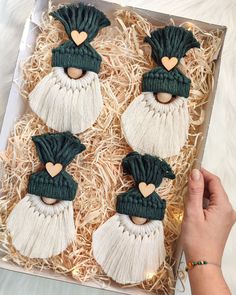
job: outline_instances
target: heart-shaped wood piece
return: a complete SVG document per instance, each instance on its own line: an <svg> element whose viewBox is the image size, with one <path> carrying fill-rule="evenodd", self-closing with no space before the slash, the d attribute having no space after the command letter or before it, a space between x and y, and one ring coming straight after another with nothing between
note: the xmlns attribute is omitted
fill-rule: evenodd
<svg viewBox="0 0 236 295"><path fill-rule="evenodd" d="M81 44L87 39L88 35L85 31L79 32L77 30L73 30L71 33L71 37L73 41L74 41L77 46L79 46Z"/></svg>
<svg viewBox="0 0 236 295"><path fill-rule="evenodd" d="M145 198L152 194L155 190L155 185L151 183L147 185L145 182L140 182L138 186L141 193Z"/></svg>
<svg viewBox="0 0 236 295"><path fill-rule="evenodd" d="M178 59L176 57L172 57L170 58L166 56L164 57L162 57L161 61L164 67L169 71L174 68L177 64L178 63Z"/></svg>
<svg viewBox="0 0 236 295"><path fill-rule="evenodd" d="M47 171L50 175L52 177L54 177L60 173L63 168L62 164L58 163L54 164L51 162L47 162L45 166Z"/></svg>

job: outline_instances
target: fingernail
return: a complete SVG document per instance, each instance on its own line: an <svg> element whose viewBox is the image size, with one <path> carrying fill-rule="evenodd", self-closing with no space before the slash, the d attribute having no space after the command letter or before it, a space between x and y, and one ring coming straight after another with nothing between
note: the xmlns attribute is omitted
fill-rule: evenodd
<svg viewBox="0 0 236 295"><path fill-rule="evenodd" d="M198 181L199 180L201 175L199 170L197 169L193 169L191 173L191 179L195 181Z"/></svg>

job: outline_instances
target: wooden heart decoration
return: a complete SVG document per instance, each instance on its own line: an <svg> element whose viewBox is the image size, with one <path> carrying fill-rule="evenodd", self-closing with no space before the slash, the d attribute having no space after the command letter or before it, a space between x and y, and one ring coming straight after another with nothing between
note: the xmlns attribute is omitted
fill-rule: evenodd
<svg viewBox="0 0 236 295"><path fill-rule="evenodd" d="M62 164L58 163L54 164L51 162L47 162L45 166L45 167L47 171L50 175L52 177L54 177L60 173L63 168Z"/></svg>
<svg viewBox="0 0 236 295"><path fill-rule="evenodd" d="M170 58L166 56L164 57L162 57L161 61L164 67L169 71L177 65L178 61L179 60L175 57Z"/></svg>
<svg viewBox="0 0 236 295"><path fill-rule="evenodd" d="M71 33L71 37L73 41L74 41L77 46L79 46L81 44L87 39L88 35L85 31L79 32L77 30L73 30Z"/></svg>
<svg viewBox="0 0 236 295"><path fill-rule="evenodd" d="M147 185L145 182L140 182L138 186L141 193L145 198L152 194L155 190L155 185L151 183Z"/></svg>

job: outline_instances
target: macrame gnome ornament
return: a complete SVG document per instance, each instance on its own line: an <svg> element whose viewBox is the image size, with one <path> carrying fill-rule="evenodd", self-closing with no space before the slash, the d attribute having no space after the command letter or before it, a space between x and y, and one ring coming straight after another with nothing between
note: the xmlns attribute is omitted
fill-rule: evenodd
<svg viewBox="0 0 236 295"><path fill-rule="evenodd" d="M93 125L100 113L103 105L98 74L102 58L90 44L101 28L108 26L110 22L105 15L94 7L80 3L79 5L64 6L58 10L51 13L52 16L63 24L67 34L70 39L58 47L52 50L52 72L43 78L36 86L29 96L29 102L32 109L49 127L61 132L65 131L69 131L75 134L82 132Z"/></svg>
<svg viewBox="0 0 236 295"><path fill-rule="evenodd" d="M117 213L102 225L94 232L92 244L93 254L96 260L101 266L105 273L115 281L121 284L130 284L139 283L147 279L149 273L156 272L165 259L164 235L162 221L164 215L167 202L159 197L155 190L161 183L163 178L175 179L175 176L170 166L163 159L149 155L141 155L136 152L132 152L124 158L122 163L125 172L133 176L136 185L132 188L118 196L117 200L116 209Z"/></svg>
<svg viewBox="0 0 236 295"><path fill-rule="evenodd" d="M181 27L167 26L167 27L153 31L150 37L146 36L145 41L151 45L152 49L152 57L159 66L144 74L142 84L142 94L135 98L123 114L121 120L123 132L127 142L133 149L141 153L146 153L164 158L178 154L188 138L189 119L188 108L186 99L189 95L191 81L176 68L177 65L181 58L185 56L186 52L193 47L199 47L200 45L194 37L192 32Z"/></svg>
<svg viewBox="0 0 236 295"><path fill-rule="evenodd" d="M75 197L78 184L73 179L65 170L66 166L72 161L75 156L83 151L85 147L80 141L69 132L64 133L48 134L31 137L34 143L40 160L44 166L44 169L31 175L29 179L28 188L28 192L24 198L17 204L10 214L7 220L7 228L11 234L13 246L23 255L32 258L48 258L59 254L66 249L69 244L74 240L76 234L73 216L73 210L72 201Z"/></svg>

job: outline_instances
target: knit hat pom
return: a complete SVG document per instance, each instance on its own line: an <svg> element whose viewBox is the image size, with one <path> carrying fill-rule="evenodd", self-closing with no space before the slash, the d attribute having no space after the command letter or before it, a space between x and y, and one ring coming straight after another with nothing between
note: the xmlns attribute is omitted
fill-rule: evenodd
<svg viewBox="0 0 236 295"><path fill-rule="evenodd" d="M123 164L124 172L128 174L132 175L136 183L144 182L148 184L151 183L158 187L161 183L163 178L175 179L175 176L170 166L166 161L158 157L149 155L148 154L142 155L137 152L131 152L124 158L122 164Z"/></svg>
<svg viewBox="0 0 236 295"><path fill-rule="evenodd" d="M51 13L52 16L63 24L68 35L70 39L72 30L76 30L79 32L87 32L88 36L86 41L91 42L98 33L98 31L102 28L110 25L110 21L105 15L105 14L94 7L86 4L81 3L77 5L73 4L68 6L64 6L61 8Z"/></svg>
<svg viewBox="0 0 236 295"><path fill-rule="evenodd" d="M85 146L81 143L79 139L74 136L69 132L62 133L49 133L32 137L32 139L35 144L36 148L40 160L44 165L48 162L57 163L63 164L61 165L66 166L74 159L74 157L78 154L85 150Z"/></svg>
<svg viewBox="0 0 236 295"><path fill-rule="evenodd" d="M155 188L159 186L164 178L174 179L175 176L170 166L163 160L157 157L145 154L146 155L141 155L136 152L132 152L123 159L123 167L125 172L133 176L134 179L138 186L132 188L126 192L121 194L117 198L116 209L117 213L140 217L152 220L162 220L164 217L166 205L166 201L160 198L158 194L155 192ZM152 184L156 187L151 190L148 195L144 196L142 191L139 186L140 183L143 183L146 188Z"/></svg>
<svg viewBox="0 0 236 295"><path fill-rule="evenodd" d="M195 39L191 31L186 30L182 27L170 26L163 27L165 28L155 30L155 31L151 32L151 37L145 37L144 41L149 43L152 48L152 57L157 64L161 66L161 59L164 57L175 57L179 60L180 58L184 57L187 51L195 47L199 48L200 46L199 42Z"/></svg>

